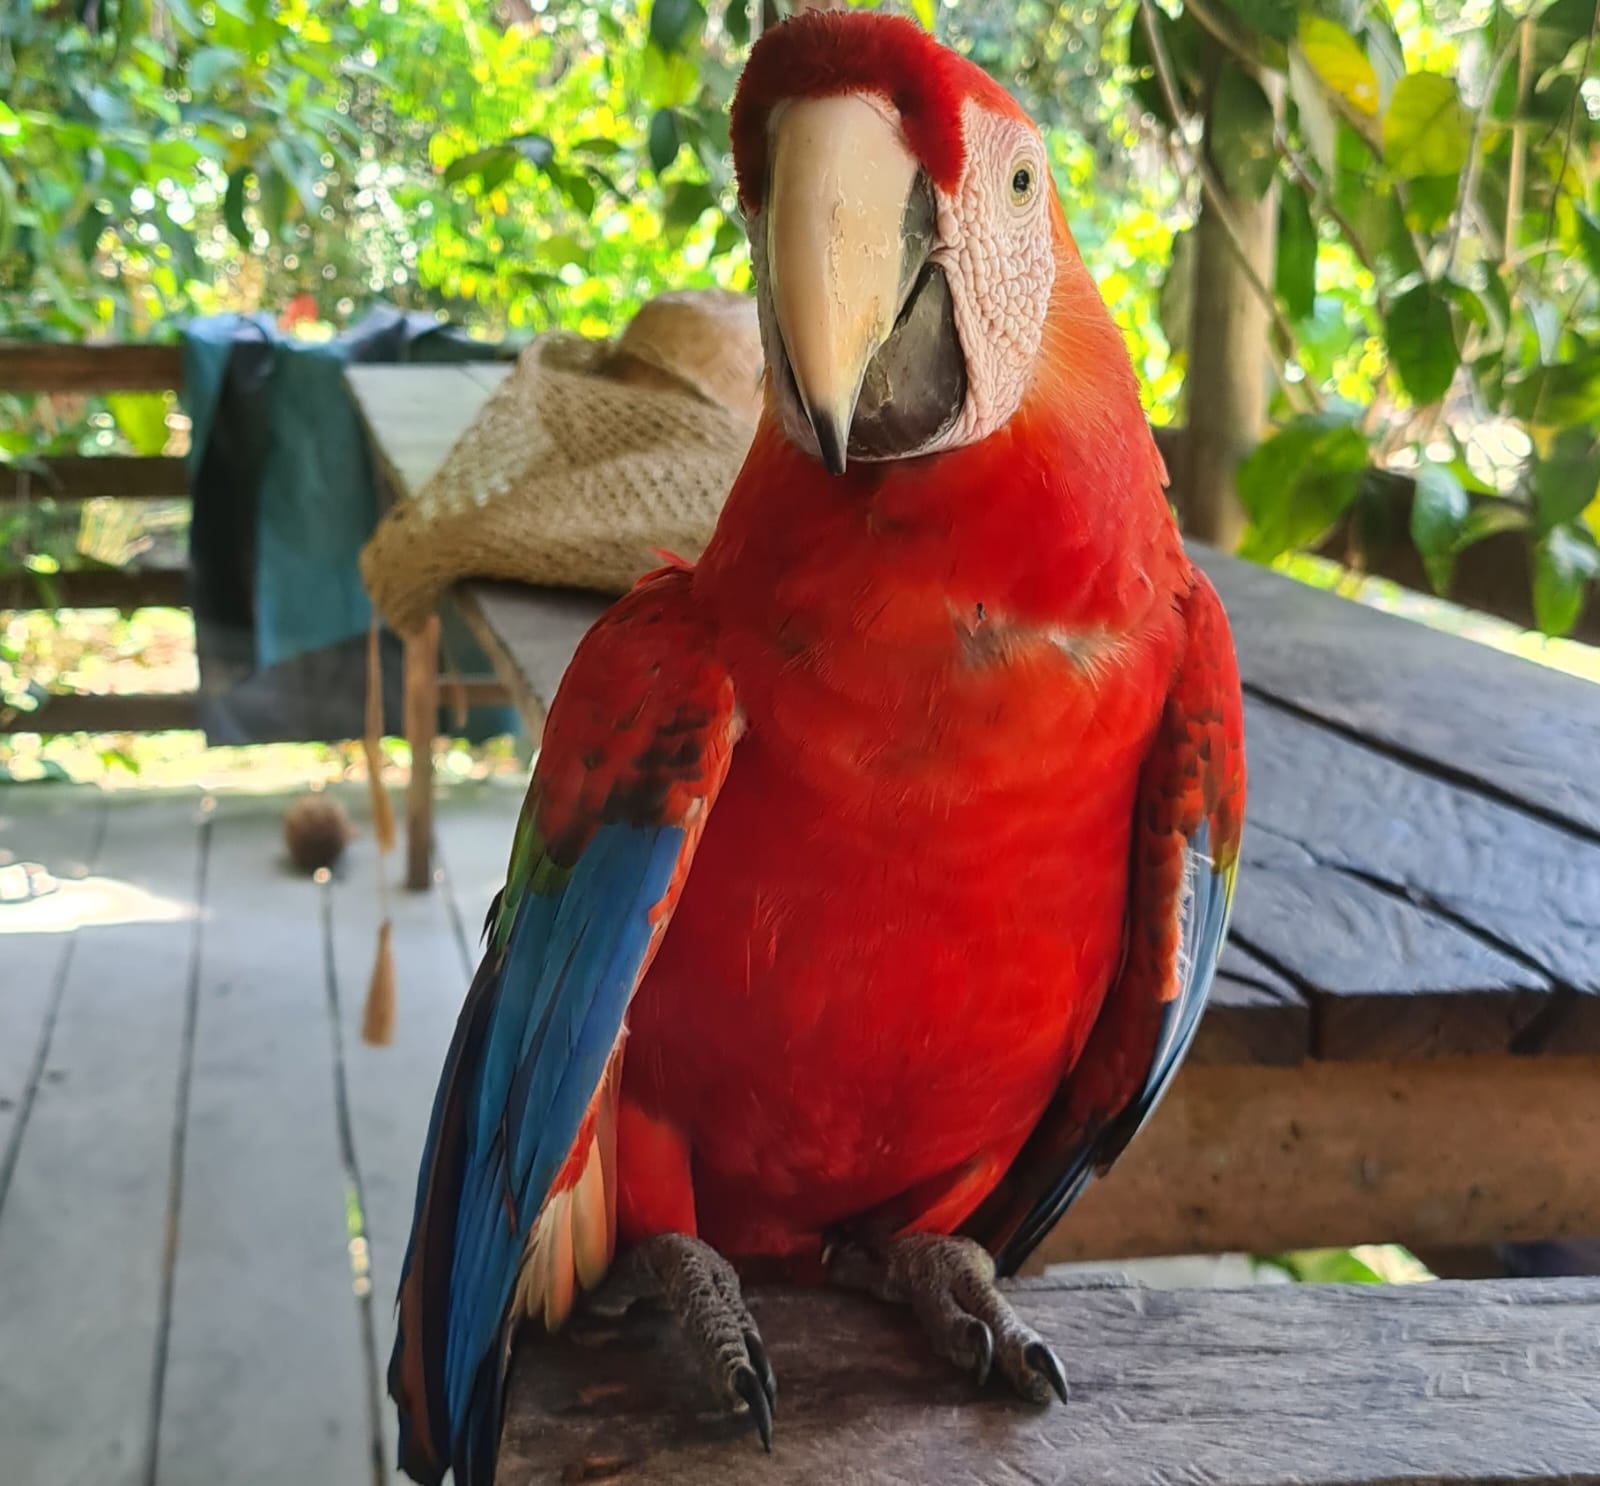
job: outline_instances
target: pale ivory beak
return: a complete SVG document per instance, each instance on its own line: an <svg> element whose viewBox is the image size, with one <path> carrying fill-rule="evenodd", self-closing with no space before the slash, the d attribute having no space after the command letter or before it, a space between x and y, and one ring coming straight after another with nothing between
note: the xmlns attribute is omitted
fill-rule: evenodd
<svg viewBox="0 0 1600 1486"><path fill-rule="evenodd" d="M773 309L798 392L826 467L835 475L844 472L851 423L868 363L893 330L902 299L904 246L901 228L919 165L882 109L860 94L791 101L774 120L766 226L769 280Z"/></svg>

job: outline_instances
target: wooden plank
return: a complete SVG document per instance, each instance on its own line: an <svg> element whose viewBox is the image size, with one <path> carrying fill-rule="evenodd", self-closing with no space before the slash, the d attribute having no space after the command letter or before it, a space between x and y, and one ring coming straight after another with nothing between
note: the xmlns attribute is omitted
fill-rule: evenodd
<svg viewBox="0 0 1600 1486"><path fill-rule="evenodd" d="M1481 1050L1600 1052L1600 845L1456 784L1449 783L1253 698L1245 708L1252 787L1246 848L1255 860L1311 870L1326 900L1292 909L1283 900L1288 886L1258 883L1255 869L1242 873L1236 937L1246 944L1275 944L1278 962L1332 994L1317 998L1320 1056L1370 1058ZM1351 890L1389 895L1414 925L1413 907L1456 928L1449 944L1464 952L1452 961L1426 956L1420 939L1371 934L1354 912L1339 907ZM1342 964L1336 972L1318 968L1329 952ZM1541 979L1554 988L1531 995Z"/></svg>
<svg viewBox="0 0 1600 1486"><path fill-rule="evenodd" d="M96 789L68 785L0 786L0 871L28 862L42 867L59 885L53 893L23 902L0 901L0 961L5 971L5 991L0 997L0 1210L3 1206L21 1132L44 1072L51 1025L70 964L78 912L97 887L88 881L105 822L105 795Z"/></svg>
<svg viewBox="0 0 1600 1486"><path fill-rule="evenodd" d="M1314 1056L1326 1058L1378 1058L1506 1051L1517 1034L1551 1006L1553 986L1546 976L1450 921L1382 888L1306 857L1302 862L1265 848L1274 840L1258 829L1247 836L1231 933L1238 943L1290 974L1312 1003Z"/></svg>
<svg viewBox="0 0 1600 1486"><path fill-rule="evenodd" d="M59 501L79 501L100 497L124 499L187 499L189 492L185 460L176 457L110 456L47 456L34 462L43 467L38 473L13 466L0 469L0 503L49 496Z"/></svg>
<svg viewBox="0 0 1600 1486"><path fill-rule="evenodd" d="M418 633L403 639L404 708L406 736L412 754L405 803L407 864L406 887L414 892L430 887L433 819L433 777L432 744L437 730L439 707L438 671L440 619L435 612L424 621Z"/></svg>
<svg viewBox="0 0 1600 1486"><path fill-rule="evenodd" d="M354 366L344 373L379 463L399 499L413 498L437 469L486 401L491 387L511 371L510 365L465 363L453 365Z"/></svg>
<svg viewBox="0 0 1600 1486"><path fill-rule="evenodd" d="M154 1366L160 1336L174 1123L197 913L196 891L201 839L191 800L119 797L110 811L97 876L100 893L84 907L40 1090L0 1219L0 1355L8 1359L0 1392L0 1440L4 1440L6 1486L147 1486L150 1464Z"/></svg>
<svg viewBox="0 0 1600 1486"><path fill-rule="evenodd" d="M1592 1280L1437 1283L1405 1287L1275 1286L1236 1291L1085 1287L1044 1279L1013 1291L1014 1304L1060 1352L1075 1396L1066 1407L1033 1408L974 1384L931 1351L907 1312L831 1291L753 1290L750 1299L779 1379L781 1404L773 1455L762 1457L747 1424L719 1418L671 1325L644 1311L608 1327L585 1321L554 1343L525 1342L514 1366L499 1476L520 1486L585 1481L690 1486L940 1483L945 1486L1017 1481L1042 1486L1190 1486L1373 1486L1600 1480L1594 1420L1600 1416L1600 1284Z"/></svg>
<svg viewBox="0 0 1600 1486"><path fill-rule="evenodd" d="M396 858L380 864L369 829L351 846L341 870L329 886L329 942L337 987L349 1112L361 1188L375 1354L381 1369L386 1368L393 1341L395 1295L411 1222L418 1169L435 1088L468 980L446 893L411 894L391 890L388 900L397 983L397 1007L393 1043L376 1048L361 1041L362 1009L375 951L378 917L378 872L383 870L397 889L402 866ZM396 1458L393 1409L385 1396L378 1412L390 1470ZM441 856L451 842L452 800L445 799L438 814ZM355 818L365 818L364 796L340 792Z"/></svg>
<svg viewBox="0 0 1600 1486"><path fill-rule="evenodd" d="M509 582L476 581L457 585L452 592L462 614L512 698L531 737L539 737L548 707L576 648L588 629L614 600L604 595L582 590L535 589Z"/></svg>
<svg viewBox="0 0 1600 1486"><path fill-rule="evenodd" d="M31 711L0 707L0 733L64 733L159 732L199 728L196 692L129 694L54 693L42 707Z"/></svg>
<svg viewBox="0 0 1600 1486"><path fill-rule="evenodd" d="M1125 1256L1288 1249L1391 1241L1419 1247L1525 1241L1600 1233L1600 1185L1593 1180L1594 1151L1600 1148L1600 1057L1466 1057L1378 1063L1309 1061L1297 1067L1216 1066L1187 1062L1154 1116L1109 1175L1095 1185L1040 1247L1038 1263Z"/></svg>
<svg viewBox="0 0 1600 1486"><path fill-rule="evenodd" d="M1443 777L1466 781L1479 790L1595 836L1600 834L1600 773L1591 764L1600 754L1600 687L1289 580L1233 558L1197 548L1194 554L1216 585L1231 617L1246 688L1379 744Z"/></svg>
<svg viewBox="0 0 1600 1486"><path fill-rule="evenodd" d="M1310 1054L1312 1013L1309 1003L1289 979L1236 940L1227 944L1189 1058L1198 1062L1216 1064L1239 1063L1293 1065Z"/></svg>
<svg viewBox="0 0 1600 1486"><path fill-rule="evenodd" d="M159 1480L163 1486L380 1480L371 1448L376 1418L354 1284L345 1211L354 1191L342 1160L335 1105L336 1069L323 955L320 891L282 866L282 800L223 796L211 818L206 917L200 948L197 1010L166 1374L160 1421Z"/></svg>
<svg viewBox="0 0 1600 1486"><path fill-rule="evenodd" d="M0 579L0 611L51 608L114 608L126 612L142 607L188 607L188 573L182 568L95 568L40 575L26 574Z"/></svg>
<svg viewBox="0 0 1600 1486"><path fill-rule="evenodd" d="M81 344L36 341L0 340L0 392L85 394L110 391L175 390L183 386L183 354L181 346L174 344L87 343Z"/></svg>

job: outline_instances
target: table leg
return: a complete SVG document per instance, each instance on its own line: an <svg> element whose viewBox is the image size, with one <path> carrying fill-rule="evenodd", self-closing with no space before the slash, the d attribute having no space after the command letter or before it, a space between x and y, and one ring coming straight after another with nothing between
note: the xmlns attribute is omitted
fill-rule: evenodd
<svg viewBox="0 0 1600 1486"><path fill-rule="evenodd" d="M406 800L407 850L406 886L413 890L425 890L431 885L431 852L433 805L433 776L431 752L438 716L439 617L433 614L417 633L404 641L404 703L406 735L412 760Z"/></svg>

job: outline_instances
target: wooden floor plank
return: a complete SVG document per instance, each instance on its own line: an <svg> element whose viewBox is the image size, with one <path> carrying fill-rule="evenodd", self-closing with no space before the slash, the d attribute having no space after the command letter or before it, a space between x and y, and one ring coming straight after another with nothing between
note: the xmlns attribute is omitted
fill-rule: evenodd
<svg viewBox="0 0 1600 1486"><path fill-rule="evenodd" d="M347 1224L347 1189L336 1120L334 1059L322 943L320 890L282 865L282 800L223 796L212 818L207 894L169 1347L160 1429L159 1486L258 1486L287 1482L375 1482L368 1366L354 1290Z"/></svg>
<svg viewBox="0 0 1600 1486"><path fill-rule="evenodd" d="M1600 1476L1595 1444L1600 1407L1600 1283L1590 1280L1369 1287L1275 1286L1236 1291L1070 1288L1046 1278L1013 1293L1018 1311L1058 1348L1074 1394L1070 1405L1038 1409L983 1389L933 1353L907 1312L836 1292L754 1291L751 1302L779 1380L781 1405L773 1454L763 1457L747 1422L719 1418L674 1330L643 1313L606 1329L590 1324L553 1343L523 1346L513 1373L500 1479L522 1486L579 1481L651 1482L661 1486L807 1486L828 1480L882 1486L932 1481L951 1486L1023 1481L1038 1486L1193 1486L1366 1486L1371 1483L1595 1482Z"/></svg>
<svg viewBox="0 0 1600 1486"><path fill-rule="evenodd" d="M1239 941L1262 949L1330 994L1321 1007L1324 1056L1373 1057L1533 1048L1518 1041L1539 1017L1539 1049L1561 1053L1600 1052L1600 845L1457 785L1448 783L1254 699L1245 709L1252 796L1236 925ZM1550 984L1572 992L1555 1005Z"/></svg>
<svg viewBox="0 0 1600 1486"><path fill-rule="evenodd" d="M1196 547L1194 554L1214 582L1232 620L1242 677L1248 687L1395 750L1430 762L1434 771L1469 779L1479 791L1512 798L1527 807L1600 836L1600 773L1591 764L1600 753L1600 686L1295 582L1237 559Z"/></svg>
<svg viewBox="0 0 1600 1486"><path fill-rule="evenodd" d="M351 848L342 870L329 887L331 944L337 978L351 1124L362 1188L376 1354L381 1371L386 1370L393 1339L395 1293L412 1217L418 1167L436 1084L468 982L447 898L438 886L426 893L408 893L400 887L402 864L397 852L383 865L388 875L397 1000L394 1039L389 1046L373 1047L360 1040L363 1005L374 957L378 922L377 855L368 831ZM394 1410L386 1395L380 1401L379 1416L389 1470L395 1461ZM442 830L453 811L442 806L435 814L436 826ZM353 814L364 815L363 807L346 797Z"/></svg>
<svg viewBox="0 0 1600 1486"><path fill-rule="evenodd" d="M53 893L24 902L0 901L0 1048L0 1204L3 1208L9 1172L13 1169L18 1126L44 1068L39 1061L46 1048L49 1025L70 961L76 917L97 886L88 882L104 822L105 796L96 790L69 786L0 787L0 870L30 862L44 868L59 884Z"/></svg>
<svg viewBox="0 0 1600 1486"><path fill-rule="evenodd" d="M159 1333L173 1128L192 943L200 838L192 800L118 799L111 810L97 870L104 890L99 919L79 928L46 1069L0 1222L0 1392L1 1477L11 1486L144 1486L149 1449L154 1365Z"/></svg>

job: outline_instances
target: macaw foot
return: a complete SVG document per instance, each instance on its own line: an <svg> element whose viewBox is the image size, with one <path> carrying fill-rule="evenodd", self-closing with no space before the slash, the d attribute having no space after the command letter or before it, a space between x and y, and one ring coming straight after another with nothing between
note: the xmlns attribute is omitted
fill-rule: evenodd
<svg viewBox="0 0 1600 1486"><path fill-rule="evenodd" d="M605 1283L593 1300L593 1308L618 1314L640 1299L658 1300L672 1316L689 1345L702 1372L719 1399L733 1412L748 1411L755 1421L764 1450L771 1452L777 1385L760 1333L744 1302L737 1275L728 1261L705 1243L682 1233L665 1233L639 1243L619 1257Z"/></svg>
<svg viewBox="0 0 1600 1486"><path fill-rule="evenodd" d="M829 1276L839 1284L867 1291L887 1301L909 1304L938 1351L983 1384L995 1366L1019 1396L1036 1403L1048 1402L1053 1392L1065 1404L1069 1390L1062 1365L1048 1344L1021 1320L997 1287L994 1260L982 1246L965 1237L908 1233L876 1253L847 1243L836 1246L827 1257Z"/></svg>

